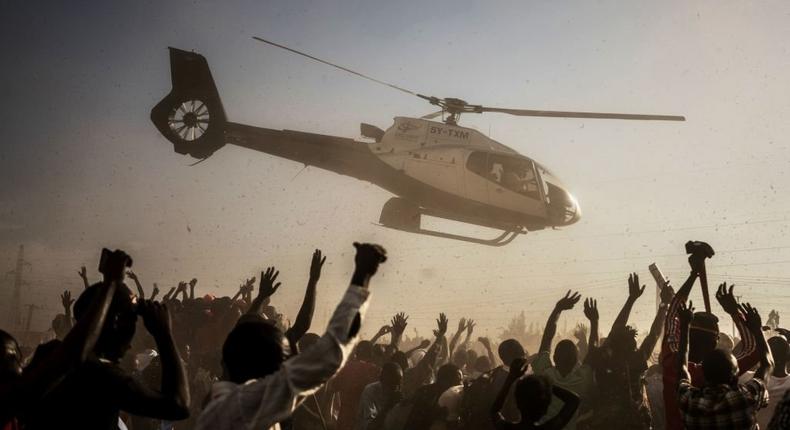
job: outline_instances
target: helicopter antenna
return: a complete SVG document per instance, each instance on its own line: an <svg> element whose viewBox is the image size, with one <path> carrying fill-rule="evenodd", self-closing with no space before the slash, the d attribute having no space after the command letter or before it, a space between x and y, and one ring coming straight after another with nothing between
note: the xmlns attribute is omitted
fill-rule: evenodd
<svg viewBox="0 0 790 430"><path fill-rule="evenodd" d="M347 68L321 59L316 57L299 51L253 35L253 39L288 51L333 67L346 72L363 78L376 83L387 86L410 95L419 96L417 93L412 91L390 83L377 79L371 77Z"/></svg>

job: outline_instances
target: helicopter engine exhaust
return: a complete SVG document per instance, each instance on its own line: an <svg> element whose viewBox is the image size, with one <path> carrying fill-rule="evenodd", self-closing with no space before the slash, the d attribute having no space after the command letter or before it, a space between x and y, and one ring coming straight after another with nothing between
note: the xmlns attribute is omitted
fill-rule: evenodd
<svg viewBox="0 0 790 430"><path fill-rule="evenodd" d="M163 136L173 143L175 152L187 155L204 160L225 144L226 116L215 84L206 59L200 54L169 47L170 55L172 90L151 110L151 120Z"/></svg>

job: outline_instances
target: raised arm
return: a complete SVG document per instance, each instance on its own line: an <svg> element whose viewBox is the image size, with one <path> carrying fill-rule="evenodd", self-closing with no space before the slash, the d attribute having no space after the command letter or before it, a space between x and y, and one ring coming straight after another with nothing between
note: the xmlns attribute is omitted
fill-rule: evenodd
<svg viewBox="0 0 790 430"><path fill-rule="evenodd" d="M748 302L741 306L742 311L745 316L746 324L749 330L755 339L756 349L759 355L759 365L753 377L765 381L765 377L772 371L774 364L772 354L762 331L762 321L757 309L753 308Z"/></svg>
<svg viewBox="0 0 790 430"><path fill-rule="evenodd" d="M156 391L136 382L131 383L124 387L126 392L121 395L121 409L139 415L168 420L179 420L187 418L189 414L190 397L185 366L179 354L172 335L172 320L167 304L146 300L139 303L139 311L147 330L154 338L161 361L161 382L160 389Z"/></svg>
<svg viewBox="0 0 790 430"><path fill-rule="evenodd" d="M475 321L471 318L467 320L466 329L466 335L464 340L461 345L462 349L467 349L471 338L471 336L476 325Z"/></svg>
<svg viewBox="0 0 790 430"><path fill-rule="evenodd" d="M564 297L559 300L550 314L548 318L539 349L539 352L550 352L552 340L556 333L557 322L562 311L572 309L575 305L580 300L581 296L578 292L572 292L569 290Z"/></svg>
<svg viewBox="0 0 790 430"><path fill-rule="evenodd" d="M316 288L321 274L321 270L326 259L322 254L321 250L315 250L312 256L308 281L304 298L301 306L293 325L286 333L291 343L296 344L303 335L309 331L314 313L316 297Z"/></svg>
<svg viewBox="0 0 790 430"><path fill-rule="evenodd" d="M85 266L81 266L80 271L79 269L78 274L82 280L84 285L85 290L86 289L90 286L89 282L87 278L87 271Z"/></svg>
<svg viewBox="0 0 790 430"><path fill-rule="evenodd" d="M196 299L195 298L195 288L198 282L197 278L192 278L189 283L189 298L192 300Z"/></svg>
<svg viewBox="0 0 790 430"><path fill-rule="evenodd" d="M281 283L275 281L279 275L279 272L273 267L268 267L265 272L261 272L261 276L258 293L256 297L252 302L245 315L260 315L262 312L264 304L280 287Z"/></svg>
<svg viewBox="0 0 790 430"><path fill-rule="evenodd" d="M674 289L669 285L667 285L662 288L660 295L661 301L655 317L648 334L642 342L639 348L639 352L643 359L647 361L651 356L663 329L668 308L674 296Z"/></svg>
<svg viewBox="0 0 790 430"><path fill-rule="evenodd" d="M131 270L127 270L127 276L134 281L137 290L138 296L140 300L144 300L145 298L145 293L136 273Z"/></svg>
<svg viewBox="0 0 790 430"><path fill-rule="evenodd" d="M633 272L628 279L629 295L623 307L613 323L609 336L617 330L625 330L633 305L642 294L646 288L645 284L640 287L639 282L639 275Z"/></svg>
<svg viewBox="0 0 790 430"><path fill-rule="evenodd" d="M504 384L498 394L490 410L489 414L491 421L495 426L500 422L505 421L500 412L510 392L510 390L513 384L527 372L528 364L524 358L516 358L510 365L510 369Z"/></svg>
<svg viewBox="0 0 790 430"><path fill-rule="evenodd" d="M153 283L153 288L152 293L150 297L150 300L155 300L160 291L158 287L157 283Z"/></svg>
<svg viewBox="0 0 790 430"><path fill-rule="evenodd" d="M392 319L390 324L391 330L390 335L390 347L393 352L398 350L399 345L408 323L407 324L408 317L405 313L401 312L395 315Z"/></svg>
<svg viewBox="0 0 790 430"><path fill-rule="evenodd" d="M66 323L66 329L71 330L74 324L72 316L72 306L75 300L71 298L71 294L69 290L65 290L61 296L61 301L64 308L64 312Z"/></svg>
<svg viewBox="0 0 790 430"><path fill-rule="evenodd" d="M673 353L678 352L680 340L680 330L678 316L680 305L685 303L689 296L691 290L698 276L698 272L692 264L692 269L687 279L675 295L670 303L665 319L664 330L664 339L662 345L662 354L667 353Z"/></svg>
<svg viewBox="0 0 790 430"><path fill-rule="evenodd" d="M386 334L391 333L391 327L387 325L383 325L379 330L370 340L371 343L374 344L383 336Z"/></svg>
<svg viewBox="0 0 790 430"><path fill-rule="evenodd" d="M590 330L588 344L588 348L591 349L598 347L599 317L599 312L597 306L597 299L587 298L584 303L584 314L590 324Z"/></svg>
<svg viewBox="0 0 790 430"><path fill-rule="evenodd" d="M492 349L491 340L487 337L479 337L478 340L485 348L490 362L491 368L497 367L497 360L495 355Z"/></svg>
<svg viewBox="0 0 790 430"><path fill-rule="evenodd" d="M719 287L716 294L716 299L722 307L730 316L741 338L742 346L736 357L739 364L739 371L741 374L757 365L760 360L760 354L756 347L756 339L752 331L747 327L745 316L742 311L734 294L734 285L729 286L723 282Z"/></svg>
<svg viewBox="0 0 790 430"><path fill-rule="evenodd" d="M404 352L406 356L407 357L408 357L413 353L418 350L428 348L431 344L431 343L428 339L424 339L416 346Z"/></svg>
<svg viewBox="0 0 790 430"><path fill-rule="evenodd" d="M684 380L686 381L690 381L690 375L688 369L689 330L694 313L693 302L689 303L688 308L684 302L680 302L678 306L678 317L679 321L680 337L678 353L679 366L678 367L678 383Z"/></svg>
<svg viewBox="0 0 790 430"><path fill-rule="evenodd" d="M456 332L451 339L449 346L449 356L451 357L454 352L461 335L466 328L466 319L462 317L459 321L458 328Z"/></svg>

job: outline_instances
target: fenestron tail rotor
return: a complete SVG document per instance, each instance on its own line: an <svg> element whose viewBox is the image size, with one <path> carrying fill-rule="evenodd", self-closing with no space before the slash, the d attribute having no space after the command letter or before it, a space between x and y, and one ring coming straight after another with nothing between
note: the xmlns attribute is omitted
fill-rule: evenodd
<svg viewBox="0 0 790 430"><path fill-rule="evenodd" d="M640 114L564 111L518 109L503 108L469 104L463 100L455 98L440 98L433 96L427 96L391 83L371 77L353 70L271 41L253 35L253 39L307 58L365 79L391 88L401 92L419 97L438 107L442 110L421 117L425 119L431 119L444 115L444 122L451 125L456 125L462 113L502 113L517 116L592 119L635 120L652 121L686 121L684 116L670 115Z"/></svg>

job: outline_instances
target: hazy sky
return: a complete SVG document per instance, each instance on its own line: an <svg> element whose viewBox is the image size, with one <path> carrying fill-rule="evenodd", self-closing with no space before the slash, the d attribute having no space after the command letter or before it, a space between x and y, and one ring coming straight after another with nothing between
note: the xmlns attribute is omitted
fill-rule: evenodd
<svg viewBox="0 0 790 430"><path fill-rule="evenodd" d="M32 267L23 302L44 305L35 323L42 328L58 307L58 291L82 289L75 270L84 263L94 270L101 246L128 249L143 282L168 286L196 275L201 293L232 294L240 281L270 264L280 267L284 286L274 301L294 316L302 295L312 248L320 247L329 257L320 288L316 324L322 326L349 279L353 240L378 241L387 247L392 257L377 280L367 328L372 331L399 310L411 314L411 326L427 334L439 310L447 311L453 323L462 315L478 319L481 333L493 334L521 309L542 325L553 303L570 287L598 298L606 328L624 301L627 273L637 270L652 288L647 265L654 261L679 285L687 272L682 245L687 239L708 240L718 252L708 269L713 282L732 280L745 298L764 309L776 308L790 319L789 273L790 109L790 3L725 1L429 2L340 1L156 2L53 2L1 0L0 15L3 66L0 70L0 173L0 269L12 270L18 244L25 244ZM253 34L282 43L420 92L492 106L686 115L686 124L466 115L462 122L549 166L567 183L582 205L583 219L572 227L533 233L499 249L385 230L373 225L389 195L377 186L228 145L205 162L189 168L194 160L177 155L149 121L149 111L170 89L167 46L194 49L208 58L230 121L357 138L360 121L388 127L394 116L421 116L434 109L422 101L253 41ZM645 330L655 305L649 294L636 305L631 321ZM567 314L569 324L583 318L580 310ZM10 291L11 277L0 282L4 297Z"/></svg>

